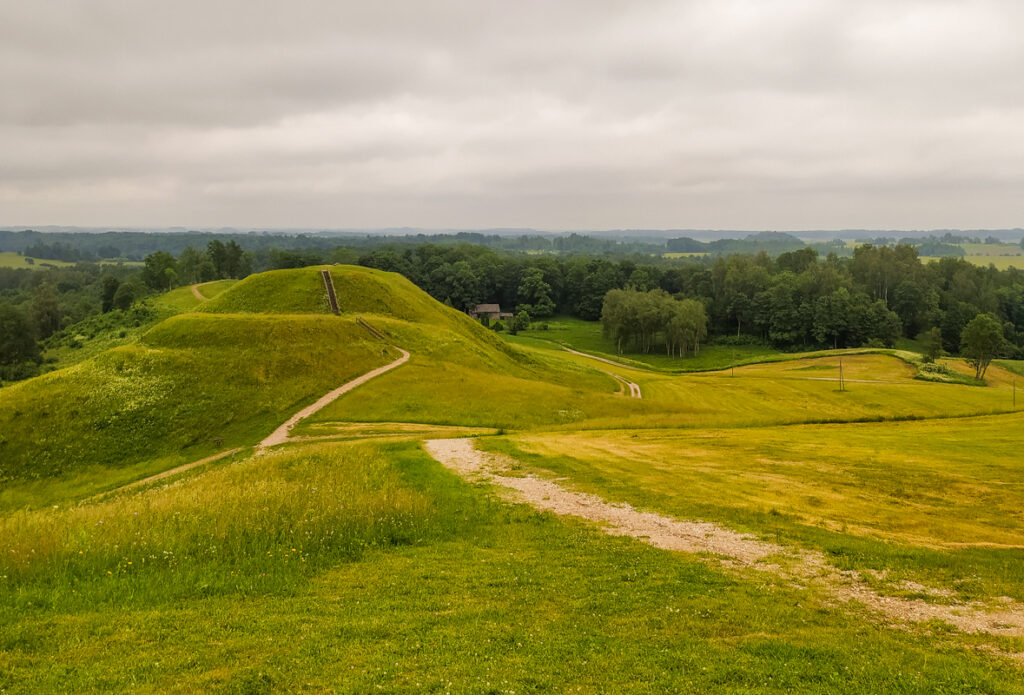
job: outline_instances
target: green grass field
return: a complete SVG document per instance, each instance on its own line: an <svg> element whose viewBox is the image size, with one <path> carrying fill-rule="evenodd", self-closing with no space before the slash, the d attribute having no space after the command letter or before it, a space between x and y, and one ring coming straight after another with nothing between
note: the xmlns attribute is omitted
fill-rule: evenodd
<svg viewBox="0 0 1024 695"><path fill-rule="evenodd" d="M786 358L784 353L766 346L754 345L721 346L717 345L702 346L696 354L692 353L686 357L671 357L657 351L646 354L630 352L619 356L613 341L603 335L601 323L565 317L559 317L554 319L535 321L529 330L523 331L516 336L505 335L506 339L515 344L542 346L547 342L563 345L642 368L654 368L669 372L700 371L720 369L730 366L762 361L774 357Z"/></svg>
<svg viewBox="0 0 1024 695"><path fill-rule="evenodd" d="M707 349L684 368L654 360L618 366L567 353L558 343L609 354L595 325L562 320L506 340L431 299L399 275L332 265L342 316L328 313L317 268L280 271L202 287L204 302L183 287L152 301L165 314L112 339L97 326L88 359L2 390L0 401L0 692L343 692L1024 693L1024 636L964 632L938 621L902 624L855 603L839 603L817 584L800 585L769 571L727 567L702 556L656 549L638 539L607 535L596 525L505 500L490 485L460 478L424 453L423 438L473 436L479 448L514 456L515 476L532 475L681 520L702 519L797 551L820 553L831 568L862 574L877 594L941 605L968 601L992 608L1023 600L1024 398L1012 413L1018 362L1002 361L990 369L986 385L922 381L912 353L857 351L788 355L753 347L740 355ZM296 427L293 442L257 454L252 447L295 412L337 386L397 357L396 347L410 351L410 361L347 393ZM125 484L235 446L235 455L129 489ZM644 398L631 398L611 373L638 384ZM840 358L848 390L838 390ZM946 360L955 375L967 366ZM358 321L384 333L382 342Z"/></svg>
<svg viewBox="0 0 1024 695"><path fill-rule="evenodd" d="M74 267L75 263L50 259L45 259L26 257L16 252L0 252L0 266L5 268L45 270L50 268ZM121 265L133 267L140 267L144 264L140 261L101 260L99 265Z"/></svg>
<svg viewBox="0 0 1024 695"><path fill-rule="evenodd" d="M69 267L75 264L57 260L37 259L30 259L15 252L0 252L0 267L19 269L27 269L44 270L51 267Z"/></svg>
<svg viewBox="0 0 1024 695"><path fill-rule="evenodd" d="M997 254L969 254L963 257L964 260L974 265L985 267L991 265L995 266L997 270L1005 270L1011 268L1016 268L1020 269L1024 268L1024 255L996 253ZM930 257L922 256L920 259L922 263L927 263L933 261L938 261L939 257Z"/></svg>

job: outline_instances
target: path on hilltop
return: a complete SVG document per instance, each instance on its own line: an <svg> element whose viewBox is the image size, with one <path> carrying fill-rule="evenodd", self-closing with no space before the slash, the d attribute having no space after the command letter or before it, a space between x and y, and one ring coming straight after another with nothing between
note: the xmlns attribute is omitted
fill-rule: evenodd
<svg viewBox="0 0 1024 695"><path fill-rule="evenodd" d="M623 368L634 369L634 368L622 363L614 361L609 359L586 353L570 348L563 345L561 349L573 354ZM630 381L619 375L603 370L601 371L628 386L631 397L641 399L642 395L641 390L638 384Z"/></svg>
<svg viewBox="0 0 1024 695"><path fill-rule="evenodd" d="M207 298L203 295L199 289L199 284L196 284L191 285L191 290L194 296L201 301L205 301Z"/></svg>
<svg viewBox="0 0 1024 695"><path fill-rule="evenodd" d="M296 413L261 442L257 447L258 451L289 441L290 431L298 422L312 415L328 405L342 395L375 378L405 363L410 357L410 353L400 348L395 348L403 355L395 361L366 373L328 393L309 406Z"/></svg>
<svg viewBox="0 0 1024 695"><path fill-rule="evenodd" d="M531 476L509 476L502 473L520 468L519 463L510 457L477 450L472 439L439 439L424 442L425 450L438 461L467 479L498 485L512 499L555 514L573 516L597 523L606 534L635 537L655 547L678 552L712 554L720 566L727 569L749 568L773 573L805 587L810 584L823 587L835 598L844 602L855 601L900 622L911 623L940 620L968 633L982 632L1001 636L1024 637L1024 604L1006 599L997 610L989 611L980 603L935 604L923 600L884 596L872 590L860 572L840 570L829 564L821 552L784 546L739 533L713 523L701 521L685 521L650 512L642 512L627 504L613 504L595 495L571 491L551 481ZM938 597L948 596L945 591L914 585L915 591Z"/></svg>

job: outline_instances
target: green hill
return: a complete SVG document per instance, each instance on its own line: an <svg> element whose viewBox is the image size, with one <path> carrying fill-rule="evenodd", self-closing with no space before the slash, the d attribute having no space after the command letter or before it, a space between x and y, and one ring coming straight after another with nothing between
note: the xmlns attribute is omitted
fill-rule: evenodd
<svg viewBox="0 0 1024 695"><path fill-rule="evenodd" d="M249 277L191 311L161 321L130 344L108 350L72 366L4 389L0 412L0 481L42 479L96 466L124 468L151 461L133 474L158 470L232 447L253 445L293 413L330 390L398 356L389 344L405 347L436 368L438 361L519 379L519 392L542 379L572 381L588 371L571 369L568 377L503 341L466 316L437 302L400 275L350 266L330 267L342 309L341 317L329 314L318 268L275 271ZM384 343L358 322L364 319L387 334ZM587 376L597 388L605 387L601 377Z"/></svg>

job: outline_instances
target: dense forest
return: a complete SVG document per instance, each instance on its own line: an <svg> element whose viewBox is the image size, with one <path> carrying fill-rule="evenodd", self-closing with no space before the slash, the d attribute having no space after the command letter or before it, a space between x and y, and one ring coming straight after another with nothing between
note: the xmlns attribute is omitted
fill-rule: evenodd
<svg viewBox="0 0 1024 695"><path fill-rule="evenodd" d="M674 297L699 300L705 307L711 341L765 342L780 348L847 347L870 344L891 345L901 336L915 337L932 326L940 329L945 350L957 353L963 328L978 314L992 314L1003 324L1009 354L1024 352L1024 271L977 267L953 256L923 265L914 247L864 245L856 248L852 258L823 257L810 247L773 256L765 253L674 260L639 257L615 259L579 256L565 259L548 257L500 255L483 248L424 246L406 250L382 249L360 257L361 264L402 273L437 298L465 310L478 302L553 307L530 315L566 314L589 320L600 319L605 296L611 289L662 290Z"/></svg>
<svg viewBox="0 0 1024 695"><path fill-rule="evenodd" d="M609 312L623 296L631 298L621 306L658 305L658 347L679 354L702 342L765 343L783 349L893 345L900 336L914 338L934 328L946 352L958 353L963 329L979 314L989 315L1002 327L1004 356L1024 358L1024 271L977 267L953 256L922 264L916 246L861 244L849 258L808 247L772 254L766 252L674 258L648 253L626 253L622 245L604 253L539 253L467 243L414 244L388 237L331 242L324 248L248 248L235 238L181 235L206 244L147 253L141 264L98 264L93 259L120 250L109 237L101 251L97 233L81 248L66 237L43 241L33 236L19 237L33 253L58 255L76 265L45 270L0 268L0 381L24 378L45 369L46 346L77 323L93 315L138 311L147 296L178 286L222 278L235 278L270 269L300 267L323 263L354 263L401 273L442 302L466 312L479 303L496 303L539 320L558 314L605 322L608 331L625 350L650 351L653 339L638 320L622 320ZM147 235L149 245L168 239L170 235ZM561 237L584 249L590 242ZM706 328L696 327L697 304ZM772 244L786 240L775 236L761 240ZM617 290L634 292L608 295Z"/></svg>

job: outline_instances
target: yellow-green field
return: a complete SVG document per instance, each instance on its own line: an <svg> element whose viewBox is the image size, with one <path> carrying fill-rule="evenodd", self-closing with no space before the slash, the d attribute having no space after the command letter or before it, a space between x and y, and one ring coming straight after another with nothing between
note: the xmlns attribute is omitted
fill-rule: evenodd
<svg viewBox="0 0 1024 695"><path fill-rule="evenodd" d="M511 476L529 476L684 521L699 519L800 554L816 553L827 569L860 575L879 596L931 604L1010 609L1024 600L1024 396L1014 411L1014 362L991 366L984 384L972 385L960 360L945 360L952 384L921 380L917 355L895 351L775 353L712 354L700 372L602 362L563 350L556 342L596 341L594 327L574 324L504 340L395 275L363 268L330 266L343 315L328 313L317 268L279 271L201 287L203 302L184 287L153 300L162 315L133 333L106 338L98 328L89 357L50 374L0 389L0 692L341 692L1024 693L1024 633L960 630L940 621L904 622L857 602L840 603L820 585L606 534L601 526L505 500L488 484L460 477L424 453L423 439L473 437L477 448L512 456ZM289 416L343 383L395 359L399 347L411 353L409 361L346 393L294 428L291 442L263 451L255 446ZM152 482L146 476L237 447L233 454ZM642 398L632 398L615 375L640 386Z"/></svg>
<svg viewBox="0 0 1024 695"><path fill-rule="evenodd" d="M49 267L65 267L72 266L75 264L62 261L41 259L32 259L31 264L28 258L15 252L0 252L0 267L8 268L23 269L33 269L44 270Z"/></svg>
<svg viewBox="0 0 1024 695"><path fill-rule="evenodd" d="M1024 269L1024 255L1018 254L1011 255L1003 254L968 254L962 258L971 264L983 267L994 266L999 270L1005 270L1011 268ZM919 259L924 263L941 260L939 258L923 256Z"/></svg>
<svg viewBox="0 0 1024 695"><path fill-rule="evenodd" d="M26 257L16 252L0 252L0 267L5 268L44 270L50 268L74 267L75 263L50 259L43 259ZM140 261L101 260L99 265L121 265L135 267L140 267L144 264Z"/></svg>

